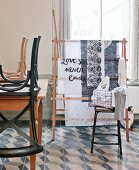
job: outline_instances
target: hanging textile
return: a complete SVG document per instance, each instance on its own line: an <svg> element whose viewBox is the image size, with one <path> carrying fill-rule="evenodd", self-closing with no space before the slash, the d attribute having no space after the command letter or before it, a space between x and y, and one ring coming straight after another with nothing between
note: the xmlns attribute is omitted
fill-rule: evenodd
<svg viewBox="0 0 139 170"><path fill-rule="evenodd" d="M65 53L64 57L59 59L58 64L58 93L63 94L67 97L87 97L91 98L93 92L97 87L103 78L106 76L110 77L110 82L109 91L118 86L118 63L120 55L119 54L119 41L95 41L97 40L88 41L82 40L84 41L65 41ZM89 107L90 100L65 100L65 122L67 126L89 126L93 124L93 117L94 111L93 107ZM99 124L109 124L113 123L113 115L108 114L107 118L108 119L104 120L104 116L100 114Z"/></svg>
<svg viewBox="0 0 139 170"><path fill-rule="evenodd" d="M82 74L83 77L87 77L86 81L84 81L84 83L82 87L82 96L92 96L94 89L96 89L98 85L104 77L105 76L111 77L110 78L110 86L109 90L111 90L118 86L118 63L120 55L119 52L119 41L99 41L93 40L95 41L81 41L81 58L84 60L86 60L86 64L85 61L82 65L85 71Z"/></svg>

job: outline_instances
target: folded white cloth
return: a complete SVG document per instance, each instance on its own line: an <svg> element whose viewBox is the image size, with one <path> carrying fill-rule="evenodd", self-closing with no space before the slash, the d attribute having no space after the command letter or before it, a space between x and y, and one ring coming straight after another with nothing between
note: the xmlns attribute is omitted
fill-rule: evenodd
<svg viewBox="0 0 139 170"><path fill-rule="evenodd" d="M111 92L112 92L112 106L115 107L115 98L114 93L119 92L122 94L126 94L124 95L128 96L128 90L127 86L123 85L122 86L114 88Z"/></svg>
<svg viewBox="0 0 139 170"><path fill-rule="evenodd" d="M110 81L109 83L109 79L110 79L107 75L100 83L97 88L96 90L103 90L108 91L109 89Z"/></svg>
<svg viewBox="0 0 139 170"><path fill-rule="evenodd" d="M119 78L118 76L118 81L119 85L126 85L127 73L127 71L126 62L124 58L120 58L119 60L118 69L118 74Z"/></svg>
<svg viewBox="0 0 139 170"><path fill-rule="evenodd" d="M115 107L115 120L120 120L121 122L122 123L124 119L124 111L126 104L126 103L127 87L123 85L123 86L118 87L112 90L112 106Z"/></svg>

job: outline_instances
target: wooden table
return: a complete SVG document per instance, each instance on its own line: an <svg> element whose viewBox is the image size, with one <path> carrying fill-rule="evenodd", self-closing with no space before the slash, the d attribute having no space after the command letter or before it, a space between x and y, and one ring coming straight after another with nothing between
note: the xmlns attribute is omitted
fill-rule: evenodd
<svg viewBox="0 0 139 170"><path fill-rule="evenodd" d="M47 90L48 84L48 80L46 79L40 79L39 81L41 89L35 101L35 111L36 127L38 138L38 142L41 143L42 133L42 119L43 105L43 101L46 97ZM29 97L20 96L0 96L0 111L19 111L23 109L27 104L29 101ZM35 170L36 168L36 155L32 155L31 157L30 155L30 168L31 170ZM32 136L32 132L30 130L30 136ZM31 130L31 125L30 128Z"/></svg>

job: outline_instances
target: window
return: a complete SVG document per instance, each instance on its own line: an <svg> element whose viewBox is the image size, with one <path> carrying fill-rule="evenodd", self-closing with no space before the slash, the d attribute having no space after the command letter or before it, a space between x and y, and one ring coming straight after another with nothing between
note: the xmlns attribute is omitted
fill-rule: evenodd
<svg viewBox="0 0 139 170"><path fill-rule="evenodd" d="M70 30L71 30L70 34L70 38L73 39L92 39L92 35L94 39L95 38L99 37L100 32L99 25L99 1L97 0L88 0L88 2L87 4L85 0L71 0L71 26Z"/></svg>
<svg viewBox="0 0 139 170"><path fill-rule="evenodd" d="M139 51L138 47L139 41L139 0L52 0L58 2L59 2L59 8L57 16L59 20L59 39L82 40L93 40L97 39L108 40L121 39L126 38L127 42L127 56L128 60L127 64L128 78L134 80L139 80Z"/></svg>
<svg viewBox="0 0 139 170"><path fill-rule="evenodd" d="M123 37L123 4L124 0L71 0L71 16L70 21L71 19L70 30L70 39L76 39L74 40L83 39L87 39L85 40L94 39L122 39Z"/></svg>
<svg viewBox="0 0 139 170"><path fill-rule="evenodd" d="M136 47L131 47L131 41L132 37L136 36L131 34L131 28L132 26L133 32L134 34L135 29L133 25L131 26L131 25L132 21L129 19L131 19L130 12L135 10L135 8L130 8L130 5L137 6L137 1L134 5L132 0L71 0L71 4L70 11L71 9L70 22L70 39L73 40L84 40L82 39L89 40L99 39L106 40L113 40L126 38L128 42L127 45L127 59L128 57L127 74L128 78L132 79L136 79L138 77L137 60L137 56ZM132 54L136 53L134 56ZM135 62L133 61L136 60Z"/></svg>

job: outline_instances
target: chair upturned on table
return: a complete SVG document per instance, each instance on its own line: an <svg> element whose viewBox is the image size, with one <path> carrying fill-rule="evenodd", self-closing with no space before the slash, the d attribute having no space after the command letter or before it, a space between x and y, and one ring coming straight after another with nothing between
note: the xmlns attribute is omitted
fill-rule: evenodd
<svg viewBox="0 0 139 170"><path fill-rule="evenodd" d="M38 50L41 36L36 37L38 38L34 38L32 49L31 62L31 66L30 70L27 71L27 76L25 80L11 80L5 77L3 72L2 65L0 65L0 72L1 76L5 81L0 83L0 110L5 110L7 106L8 107L10 107L6 110L12 109L10 110L21 110L12 120L8 120L4 115L5 114L0 113L0 116L3 121L4 124L0 130L0 134L8 128L12 128L13 129L22 137L28 142L27 146L14 147L8 148L0 148L0 157L15 157L28 156L33 155L29 158L31 158L31 169L34 170L35 168L35 161L36 157L35 155L43 150L43 146L40 144L41 142L41 130L42 122L41 124L42 118L42 114L38 119L39 121L37 129L36 128L36 111L37 113L36 106L42 113L42 109L43 108L38 106L40 105L42 106L42 99L45 97L43 96L38 97L38 95L41 91L38 81L37 61L38 59ZM30 112L30 138L22 129L17 126L17 122L21 116L25 114L28 109ZM38 133L38 138L37 135L37 131ZM15 104L17 101L17 105ZM38 141L39 138L39 142Z"/></svg>
<svg viewBox="0 0 139 170"><path fill-rule="evenodd" d="M28 39L25 37L23 37L22 40L20 52L20 62L19 60L18 65L16 71L12 72L10 72L6 70L3 69L3 74L4 72L5 77L13 80L18 80L16 79L20 80L24 80L26 76L26 54ZM4 78L0 77L0 81L3 81L3 79Z"/></svg>

